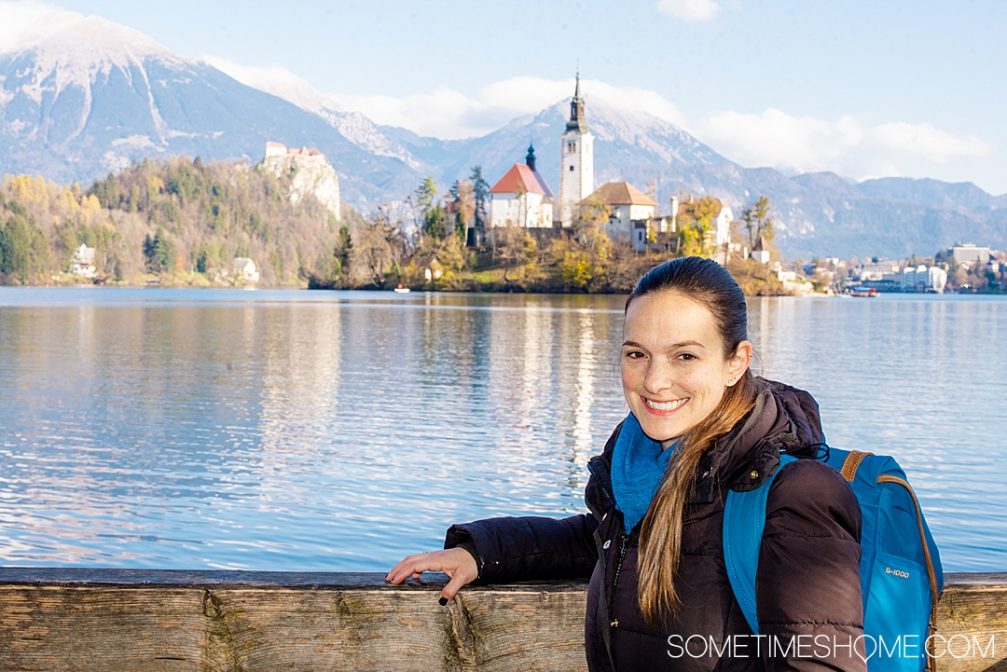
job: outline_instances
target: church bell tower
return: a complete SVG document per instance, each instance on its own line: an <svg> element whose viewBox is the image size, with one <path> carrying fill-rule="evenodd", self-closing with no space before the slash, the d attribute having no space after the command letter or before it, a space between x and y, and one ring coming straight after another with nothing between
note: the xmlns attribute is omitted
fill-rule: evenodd
<svg viewBox="0 0 1007 672"><path fill-rule="evenodd" d="M571 226L575 217L579 203L594 191L593 158L593 137L588 131L584 107L584 101L580 94L579 71L577 74L574 95L570 105L570 115L561 143L561 171L559 183L558 225L567 228Z"/></svg>

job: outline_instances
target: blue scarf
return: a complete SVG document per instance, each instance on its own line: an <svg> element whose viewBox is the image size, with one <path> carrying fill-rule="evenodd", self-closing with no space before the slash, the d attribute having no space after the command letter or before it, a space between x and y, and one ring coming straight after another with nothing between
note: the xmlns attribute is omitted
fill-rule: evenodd
<svg viewBox="0 0 1007 672"><path fill-rule="evenodd" d="M661 443L648 437L633 414L629 413L623 424L613 451L611 469L612 484L616 507L622 512L625 530L628 534L643 518L661 482L675 448L676 444L662 450Z"/></svg>

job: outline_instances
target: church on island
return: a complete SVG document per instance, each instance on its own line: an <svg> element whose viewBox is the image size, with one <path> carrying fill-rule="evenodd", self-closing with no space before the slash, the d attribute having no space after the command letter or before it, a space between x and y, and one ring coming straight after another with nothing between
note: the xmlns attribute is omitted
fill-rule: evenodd
<svg viewBox="0 0 1007 672"><path fill-rule="evenodd" d="M631 245L635 251L641 252L677 230L676 219L679 201L672 197L670 215L659 215L656 200L625 181L609 182L595 189L594 174L594 136L589 132L578 72L568 120L561 139L560 172L557 198L537 169L534 147L529 145L524 163L515 163L490 189L488 215L490 235L495 228L517 226L543 235L548 230L568 230L573 226L580 204L589 199L600 201L608 207L610 216L604 230L611 240ZM716 216L715 243L719 249L729 241L733 213L726 207Z"/></svg>

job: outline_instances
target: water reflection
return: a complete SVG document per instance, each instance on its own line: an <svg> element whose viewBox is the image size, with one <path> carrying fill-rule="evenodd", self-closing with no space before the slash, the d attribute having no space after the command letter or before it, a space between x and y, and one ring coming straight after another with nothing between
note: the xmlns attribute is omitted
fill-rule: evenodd
<svg viewBox="0 0 1007 672"><path fill-rule="evenodd" d="M408 551L438 546L450 522L508 513L563 515L581 511L587 464L626 411L617 375L623 297L547 296L405 295L353 292L267 292L0 289L0 523L0 560L6 564L338 570L378 570ZM908 470L926 507L949 569L1002 569L1007 563L1007 479L1002 475L1006 360L998 350L1007 328L1007 300L961 297L883 297L877 300L751 300L750 327L760 373L809 389L819 400L831 444L894 454Z"/></svg>

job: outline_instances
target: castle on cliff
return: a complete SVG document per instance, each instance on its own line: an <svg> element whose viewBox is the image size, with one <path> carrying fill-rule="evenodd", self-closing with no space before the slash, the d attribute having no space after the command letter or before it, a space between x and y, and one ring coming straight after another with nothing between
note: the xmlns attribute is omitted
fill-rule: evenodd
<svg viewBox="0 0 1007 672"><path fill-rule="evenodd" d="M331 212L337 221L341 219L340 210L341 205L339 180L338 176L323 154L316 149L306 147L290 148L280 142L268 141L265 147L265 155L259 167L281 177L289 175L292 179L289 197L292 203L296 204L306 195L310 193Z"/></svg>

